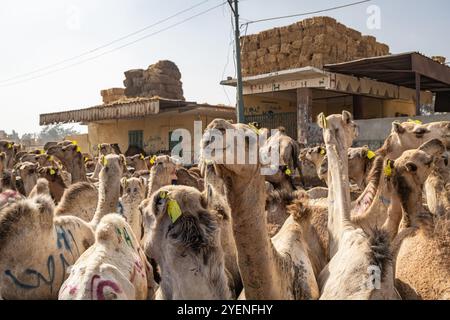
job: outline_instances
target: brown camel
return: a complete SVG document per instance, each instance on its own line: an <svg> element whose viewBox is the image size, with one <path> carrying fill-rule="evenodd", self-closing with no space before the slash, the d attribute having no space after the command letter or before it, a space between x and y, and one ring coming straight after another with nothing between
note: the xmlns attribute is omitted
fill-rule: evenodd
<svg viewBox="0 0 450 320"><path fill-rule="evenodd" d="M50 166L51 167L42 167L38 168L38 173L41 178L45 178L49 183L50 193L55 202L55 203L59 203L64 193L67 188L67 186L61 174L61 169Z"/></svg>
<svg viewBox="0 0 450 320"><path fill-rule="evenodd" d="M431 213L439 217L445 217L450 218L450 169L448 159L448 153L445 153L443 157L437 159L428 178L425 183L424 186L428 207Z"/></svg>
<svg viewBox="0 0 450 320"><path fill-rule="evenodd" d="M20 177L23 183L24 191L24 196L28 196L36 184L38 177L38 172L37 174L38 167L38 163L25 162L23 163L19 163L16 167L16 171Z"/></svg>
<svg viewBox="0 0 450 320"><path fill-rule="evenodd" d="M15 146L14 142L2 140L0 142L0 152L4 152L6 156L6 159L7 169L11 169L14 167L14 163L15 155L17 151L16 144Z"/></svg>
<svg viewBox="0 0 450 320"><path fill-rule="evenodd" d="M235 130L234 134L246 140L245 150L239 150L246 155L245 164L237 164L237 158L231 159L231 164L215 164L217 175L223 179L226 190L227 199L231 209L234 236L238 254L238 264L244 286L246 298L251 300L258 299L318 299L319 293L313 267L308 254L311 253L305 240L302 227L291 216L286 222L278 234L271 240L267 232L267 224L265 218L265 178L261 173L261 166L259 162L252 164L248 160L249 150L253 150L259 139L255 135L253 129L247 125L239 124L234 125L225 120L217 119L208 125L207 131L202 140L202 156L206 156L205 151L213 142L213 137L210 132L222 132L226 134L226 130ZM226 142L225 136L223 146L216 146L227 152L230 147Z"/></svg>
<svg viewBox="0 0 450 320"><path fill-rule="evenodd" d="M441 299L446 300L450 298L450 224L448 219L430 214L422 205L422 185L432 170L433 162L439 161L445 149L441 141L435 139L426 143L416 150L405 151L402 156L395 161L392 176L395 192L398 198L399 210L392 211L386 228L391 231L391 236L395 235L403 216L403 229L396 237L394 243L394 251L396 287L404 299L429 299L434 300Z"/></svg>
<svg viewBox="0 0 450 320"><path fill-rule="evenodd" d="M83 221L75 217L54 217L54 202L49 196L38 196L33 198L19 201L10 205L0 212L0 297L10 300L23 299L56 299L61 285L68 276L67 270L79 257L82 253L94 243L94 235L91 227Z"/></svg>
<svg viewBox="0 0 450 320"><path fill-rule="evenodd" d="M176 170L177 182L178 185L182 185L194 187L200 191L204 191L204 180L200 177L194 172L185 168L181 167Z"/></svg>
<svg viewBox="0 0 450 320"><path fill-rule="evenodd" d="M156 285L153 279L152 268L147 261L138 241L131 228L124 218L117 214L108 214L102 218L95 234L95 243L86 251L80 257L72 267L68 278L62 286L59 292L59 300L143 300L154 297Z"/></svg>
<svg viewBox="0 0 450 320"><path fill-rule="evenodd" d="M150 211L151 219L144 217L145 230L152 232L149 240L145 245L145 252L156 261L160 267L161 275L160 291L157 295L157 299L183 300L190 299L224 300L232 298L225 269L224 256L220 239L220 229L217 217L207 209L207 199L197 189L186 186L166 186L153 193L150 203Z"/></svg>
<svg viewBox="0 0 450 320"><path fill-rule="evenodd" d="M157 157L153 166L150 171L150 176L148 184L148 189L147 198L150 198L152 194L164 186L170 185L177 181L176 171L179 166L178 162L174 159L167 155L163 155Z"/></svg>
<svg viewBox="0 0 450 320"><path fill-rule="evenodd" d="M39 195L45 195L50 196L50 192L49 183L46 179L42 178L39 178L36 184L31 191L28 197L31 198L35 197Z"/></svg>
<svg viewBox="0 0 450 320"><path fill-rule="evenodd" d="M123 193L121 200L123 207L123 215L126 220L131 227L132 230L138 241L140 241L142 237L142 216L139 207L141 203L145 198L145 190L146 192L145 182L143 178L122 178L121 182Z"/></svg>
<svg viewBox="0 0 450 320"><path fill-rule="evenodd" d="M339 299L355 299L359 300L378 299L394 299L398 298L394 285L393 268L390 260L389 239L386 233L376 230L370 235L351 222L350 211L351 205L348 172L348 150L358 133L358 126L353 122L352 115L345 110L341 115L332 115L326 118L323 114L319 115L318 121L319 125L323 130L324 140L326 144L329 167L328 172L329 193L328 197L329 205L328 210L329 214L328 218L330 261L320 274L319 279L322 300Z"/></svg>
<svg viewBox="0 0 450 320"><path fill-rule="evenodd" d="M127 164L127 166L134 168L135 172L136 171L150 170L149 169L147 165L147 161L145 160L145 156L141 154L137 154L139 155L136 155L129 157L126 158Z"/></svg>
<svg viewBox="0 0 450 320"><path fill-rule="evenodd" d="M66 169L71 175L71 182L74 183L79 182L83 182L87 181L85 164L84 162L84 158L78 145L72 144L65 145L61 144L56 145L51 147L47 150L47 154L54 157L58 158Z"/></svg>
<svg viewBox="0 0 450 320"><path fill-rule="evenodd" d="M57 216L65 216L69 215L78 217L86 222L91 221L94 215L95 211L97 207L98 199L98 190L95 186L90 183L86 182L79 182L69 186L64 192L62 197L56 209L55 214Z"/></svg>

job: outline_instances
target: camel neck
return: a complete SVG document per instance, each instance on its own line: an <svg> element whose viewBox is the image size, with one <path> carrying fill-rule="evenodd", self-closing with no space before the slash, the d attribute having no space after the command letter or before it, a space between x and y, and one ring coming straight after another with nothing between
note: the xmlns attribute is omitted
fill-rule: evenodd
<svg viewBox="0 0 450 320"><path fill-rule="evenodd" d="M99 223L103 216L107 214L117 212L117 205L119 200L120 192L120 177L107 177L104 181L101 177L99 188L99 196L97 208L95 214L91 223L95 228Z"/></svg>
<svg viewBox="0 0 450 320"><path fill-rule="evenodd" d="M72 170L71 171L72 177L72 181L75 182L80 182L87 181L86 173L83 159L82 158L81 154L79 154L75 156L71 165Z"/></svg>
<svg viewBox="0 0 450 320"><path fill-rule="evenodd" d="M161 188L165 186L173 184L171 183L173 182L166 179L164 179L164 175L158 175L157 173L153 172L152 171L148 184L148 192L147 197L150 198L152 194Z"/></svg>
<svg viewBox="0 0 450 320"><path fill-rule="evenodd" d="M336 138L331 138L332 142L327 142L326 146L327 148L328 164L329 168L328 173L328 180L329 190L328 201L329 215L328 226L330 237L330 243L329 247L330 251L330 258L334 256L338 249L340 239L344 230L350 223L350 211L351 209L349 180L348 175L348 161L347 150L341 144L337 143Z"/></svg>
<svg viewBox="0 0 450 320"><path fill-rule="evenodd" d="M265 300L282 299L281 293L277 288L278 278L280 274L277 269L276 258L273 246L268 235L265 214L265 179L257 171L249 181L240 181L240 177L232 177L228 178L230 183L228 193L229 202L232 209L233 230L238 254L238 263L246 294L246 298L252 300Z"/></svg>

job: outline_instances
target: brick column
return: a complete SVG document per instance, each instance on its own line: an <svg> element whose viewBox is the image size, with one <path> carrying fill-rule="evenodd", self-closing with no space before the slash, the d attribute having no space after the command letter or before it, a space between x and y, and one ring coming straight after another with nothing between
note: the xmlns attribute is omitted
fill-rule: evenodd
<svg viewBox="0 0 450 320"><path fill-rule="evenodd" d="M312 115L313 93L311 88L298 88L297 91L297 130L298 134L297 139L299 143L306 145L308 142L309 124L313 122Z"/></svg>

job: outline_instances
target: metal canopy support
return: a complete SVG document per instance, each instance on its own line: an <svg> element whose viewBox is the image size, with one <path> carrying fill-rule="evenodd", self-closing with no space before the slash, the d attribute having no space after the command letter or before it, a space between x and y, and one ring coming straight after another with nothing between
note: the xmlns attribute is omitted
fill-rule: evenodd
<svg viewBox="0 0 450 320"><path fill-rule="evenodd" d="M418 116L420 115L421 101L421 76L420 74L416 72L415 75L415 80L416 98L416 115Z"/></svg>

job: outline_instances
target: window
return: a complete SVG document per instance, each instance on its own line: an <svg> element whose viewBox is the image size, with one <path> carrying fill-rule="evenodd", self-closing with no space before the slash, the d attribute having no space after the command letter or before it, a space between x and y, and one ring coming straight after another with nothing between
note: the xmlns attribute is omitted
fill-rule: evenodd
<svg viewBox="0 0 450 320"><path fill-rule="evenodd" d="M135 131L129 131L129 147L133 146L136 147L143 149L143 132L142 130L139 130Z"/></svg>

